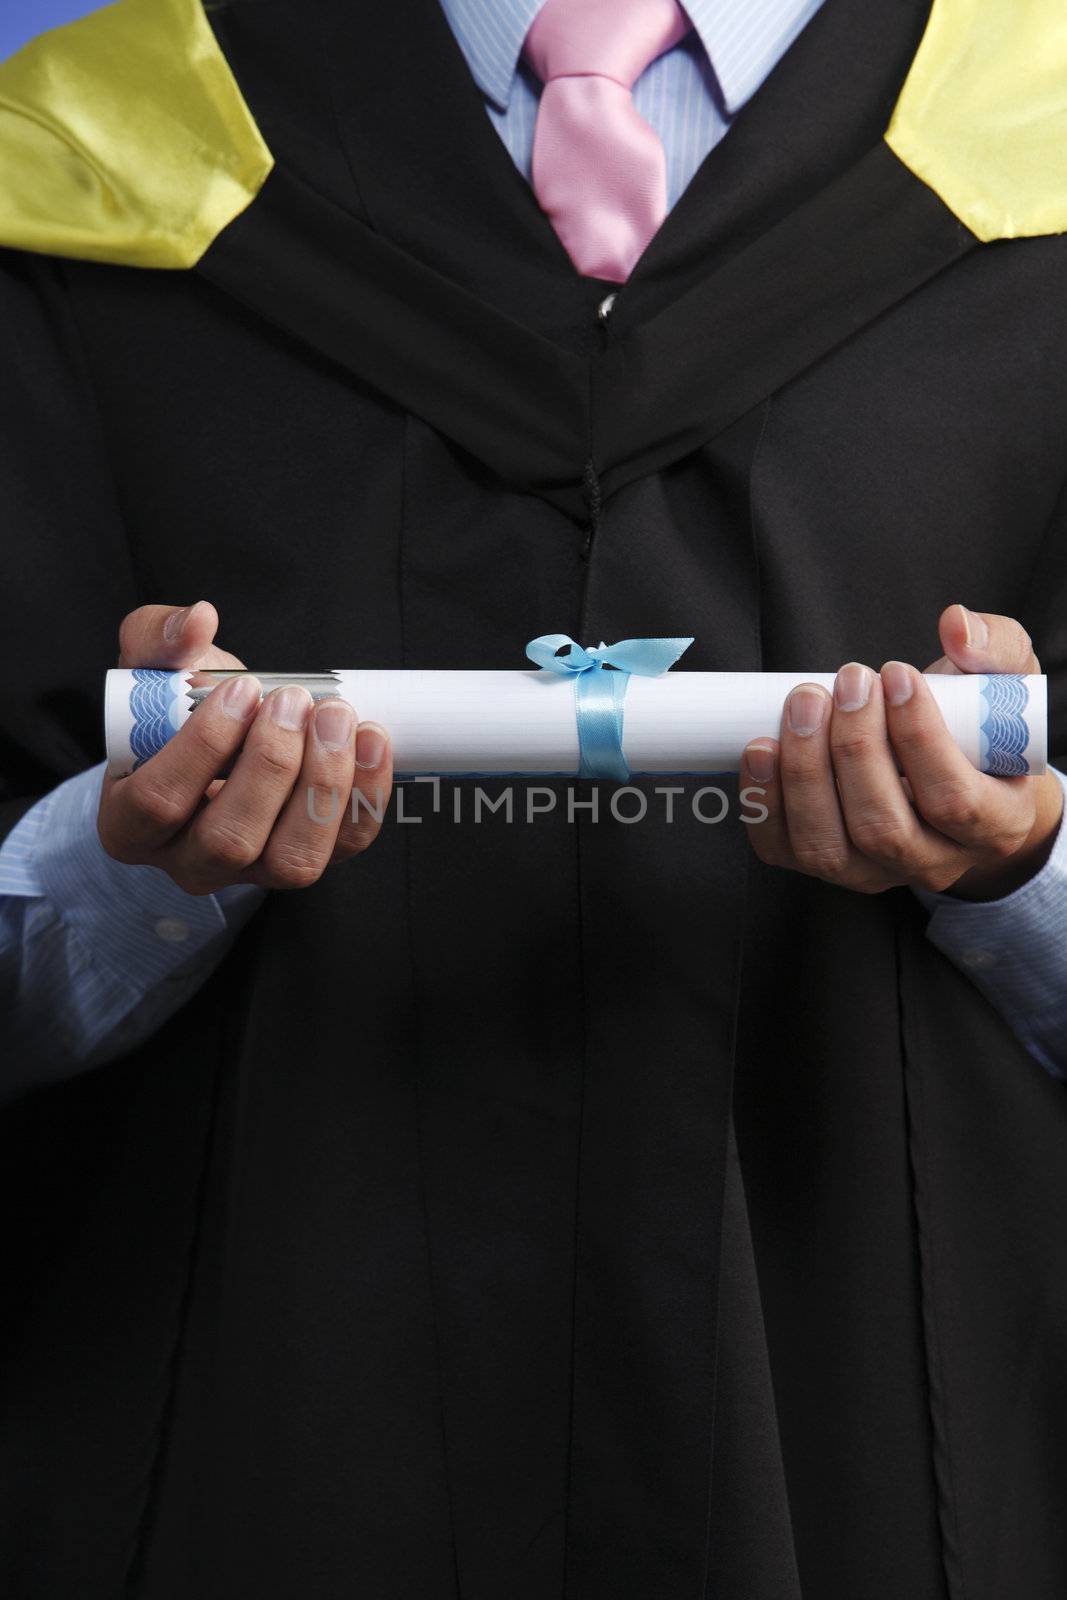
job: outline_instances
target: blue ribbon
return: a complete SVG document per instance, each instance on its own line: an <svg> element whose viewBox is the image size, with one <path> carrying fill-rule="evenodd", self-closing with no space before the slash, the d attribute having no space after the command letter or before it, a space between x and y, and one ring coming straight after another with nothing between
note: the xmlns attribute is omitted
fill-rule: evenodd
<svg viewBox="0 0 1067 1600"><path fill-rule="evenodd" d="M576 717L580 754L579 776L627 782L631 775L623 753L623 716L627 685L632 674L652 677L666 673L694 641L690 638L654 638L622 640L614 644L583 648L567 635L553 634L537 637L526 646L526 656L543 670L574 676Z"/></svg>

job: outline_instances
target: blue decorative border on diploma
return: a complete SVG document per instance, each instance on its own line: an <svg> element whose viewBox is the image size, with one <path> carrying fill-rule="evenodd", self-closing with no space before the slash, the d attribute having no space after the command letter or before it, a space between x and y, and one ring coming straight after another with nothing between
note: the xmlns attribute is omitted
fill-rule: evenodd
<svg viewBox="0 0 1067 1600"><path fill-rule="evenodd" d="M129 703L132 720L130 743L135 769L162 748L180 725L180 703L188 689L186 674L151 669L133 669Z"/></svg>
<svg viewBox="0 0 1067 1600"><path fill-rule="evenodd" d="M982 770L995 776L1026 775L1030 770L1025 754L1031 734L1025 715L1030 697L1025 677L1012 675L985 676L980 683L980 696L985 708L980 728L980 750Z"/></svg>

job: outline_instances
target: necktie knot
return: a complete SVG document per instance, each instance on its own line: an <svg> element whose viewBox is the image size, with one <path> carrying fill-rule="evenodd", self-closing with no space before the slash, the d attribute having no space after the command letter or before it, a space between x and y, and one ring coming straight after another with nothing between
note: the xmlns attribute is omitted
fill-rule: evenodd
<svg viewBox="0 0 1067 1600"><path fill-rule="evenodd" d="M679 41L692 27L678 0L546 0L526 36L523 57L543 83L564 76L603 76L628 89L655 59Z"/></svg>
<svg viewBox="0 0 1067 1600"><path fill-rule="evenodd" d="M650 63L689 32L690 22L677 0L547 0L527 34L523 55L543 84L533 142L532 175L536 196L579 273L623 283L666 214L666 160L662 140L636 110L631 88Z"/></svg>

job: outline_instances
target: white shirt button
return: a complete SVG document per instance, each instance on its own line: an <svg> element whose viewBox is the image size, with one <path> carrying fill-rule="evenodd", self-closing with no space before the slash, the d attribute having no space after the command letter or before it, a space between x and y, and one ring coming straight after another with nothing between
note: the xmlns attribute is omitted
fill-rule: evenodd
<svg viewBox="0 0 1067 1600"><path fill-rule="evenodd" d="M970 948L962 952L961 957L962 962L968 969L975 970L988 968L994 965L997 959L995 954L988 950L977 948Z"/></svg>
<svg viewBox="0 0 1067 1600"><path fill-rule="evenodd" d="M188 923L181 919L167 917L158 920L155 924L155 933L162 940L169 943L182 943L188 938L190 931Z"/></svg>

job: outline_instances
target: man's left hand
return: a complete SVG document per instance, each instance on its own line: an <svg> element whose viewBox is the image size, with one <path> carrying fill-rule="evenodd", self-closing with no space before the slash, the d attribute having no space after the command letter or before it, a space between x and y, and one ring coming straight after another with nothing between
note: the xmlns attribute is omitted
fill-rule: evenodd
<svg viewBox="0 0 1067 1600"><path fill-rule="evenodd" d="M1061 821L1062 791L1056 776L998 778L979 773L958 749L920 672L906 663L890 661L877 674L856 662L845 665L837 675L833 696L817 685L799 685L786 701L779 740L760 738L745 748L741 773L742 787L762 788L766 819L749 825L753 848L766 864L795 870L868 894L903 885L983 900L1003 897L1033 876L1046 861ZM955 604L942 613L938 628L945 655L925 670L934 673L1040 673L1027 631L1012 618L971 612Z"/></svg>

